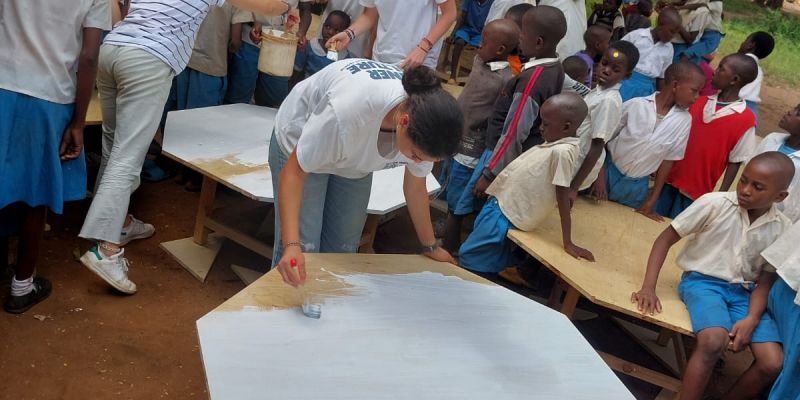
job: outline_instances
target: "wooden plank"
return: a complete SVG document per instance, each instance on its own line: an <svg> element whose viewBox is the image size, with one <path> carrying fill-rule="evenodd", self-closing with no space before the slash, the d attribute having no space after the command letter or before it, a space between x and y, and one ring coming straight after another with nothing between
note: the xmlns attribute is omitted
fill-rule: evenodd
<svg viewBox="0 0 800 400"><path fill-rule="evenodd" d="M619 318L615 317L611 319L627 334L638 344L643 348L671 373L678 378L682 375L683 368L680 361L676 356L678 354L675 350L672 340L668 341L666 345L661 345L658 343L659 333L654 331ZM685 366L685 356L683 363Z"/></svg>
<svg viewBox="0 0 800 400"><path fill-rule="evenodd" d="M677 379L628 361L604 352L599 352L599 354L608 365L614 370L677 393L681 387L681 381Z"/></svg>
<svg viewBox="0 0 800 400"><path fill-rule="evenodd" d="M655 239L668 225L668 221L658 223L638 214L629 208L612 202L594 203L581 198L576 201L572 211L572 235L574 242L592 251L596 259L595 263L573 258L563 250L559 216L557 212L551 213L543 223L533 231L525 232L514 230L509 231L508 237L592 302L622 313L644 320L683 334L692 335L691 324L684 305L677 295L677 286L682 272L675 263L675 256L684 243L680 242L670 251L660 276L657 292L663 306L663 312L655 315L642 315L630 301L631 293L640 290L649 253Z"/></svg>
<svg viewBox="0 0 800 400"><path fill-rule="evenodd" d="M178 263L196 278L202 282L204 282L222 245L224 237L214 234L210 234L205 246L200 245L194 242L193 238L187 238L161 243L160 247L176 259Z"/></svg>
<svg viewBox="0 0 800 400"><path fill-rule="evenodd" d="M206 225L209 216L213 208L214 200L216 192L217 182L207 176L203 176L200 196L198 205L198 209L196 213L193 239L195 243L202 246L206 244L209 231Z"/></svg>
<svg viewBox="0 0 800 400"><path fill-rule="evenodd" d="M655 398L654 400L678 400L680 395L676 392L671 391L666 389L662 389Z"/></svg>
<svg viewBox="0 0 800 400"><path fill-rule="evenodd" d="M205 225L216 233L230 239L237 243L258 254L271 259L273 255L273 247L235 228L209 217L206 220Z"/></svg>
<svg viewBox="0 0 800 400"><path fill-rule="evenodd" d="M95 89L92 94L92 97L89 104L87 111L85 122L86 125L101 125L103 121L101 108L97 90Z"/></svg>
<svg viewBox="0 0 800 400"><path fill-rule="evenodd" d="M231 268L235 274L239 277L246 286L251 284L257 280L264 275L264 272L258 271L248 268L234 264L231 267Z"/></svg>
<svg viewBox="0 0 800 400"><path fill-rule="evenodd" d="M580 294L577 290L572 287L570 287L566 290L566 294L560 310L562 314L563 314L569 318L572 319L574 313L577 305L577 303L580 298Z"/></svg>
<svg viewBox="0 0 800 400"><path fill-rule="evenodd" d="M361 242L359 249L359 253L374 253L374 249L373 247L374 241L377 231L380 220L380 216L371 214L367 216L367 218L363 230Z"/></svg>

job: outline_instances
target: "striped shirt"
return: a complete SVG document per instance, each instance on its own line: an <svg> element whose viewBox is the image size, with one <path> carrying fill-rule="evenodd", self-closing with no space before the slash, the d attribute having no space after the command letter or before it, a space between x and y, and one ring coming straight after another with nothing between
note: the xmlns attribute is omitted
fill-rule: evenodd
<svg viewBox="0 0 800 400"><path fill-rule="evenodd" d="M191 56L196 36L200 26L212 6L222 6L225 0L132 0L129 12L125 19L108 34L104 43L121 46L127 46L140 48L160 59L167 64L178 74L186 67Z"/></svg>

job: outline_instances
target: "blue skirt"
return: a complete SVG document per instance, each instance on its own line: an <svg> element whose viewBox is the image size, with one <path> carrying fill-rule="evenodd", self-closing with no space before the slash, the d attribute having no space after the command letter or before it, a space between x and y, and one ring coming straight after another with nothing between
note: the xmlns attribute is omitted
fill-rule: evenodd
<svg viewBox="0 0 800 400"><path fill-rule="evenodd" d="M605 172L607 192L609 200L637 209L643 204L647 197L649 186L649 177L647 176L636 178L632 178L625 175L618 169L611 159L610 155L607 154L605 161Z"/></svg>
<svg viewBox="0 0 800 400"><path fill-rule="evenodd" d="M45 205L53 212L59 214L63 213L63 202L84 199L87 185L86 166L83 151L76 160L62 162L59 157L59 149L64 132L73 117L74 104L60 104L11 91L0 89L0 183L3 187L0 191L0 209L17 202L22 202L32 207Z"/></svg>
<svg viewBox="0 0 800 400"><path fill-rule="evenodd" d="M634 71L631 76L631 77L623 81L620 88L620 94L624 102L637 97L645 97L654 93L656 89L655 84L655 79Z"/></svg>
<svg viewBox="0 0 800 400"><path fill-rule="evenodd" d="M768 309L777 327L783 345L784 357L783 368L772 388L769 395L769 400L800 399L800 306L794 303L794 299L797 293L786 284L782 279L777 279L769 293Z"/></svg>

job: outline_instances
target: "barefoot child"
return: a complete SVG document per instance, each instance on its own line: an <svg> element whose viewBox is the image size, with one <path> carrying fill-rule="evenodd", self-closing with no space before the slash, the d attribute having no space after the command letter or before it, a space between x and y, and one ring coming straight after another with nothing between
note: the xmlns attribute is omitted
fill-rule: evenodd
<svg viewBox="0 0 800 400"><path fill-rule="evenodd" d="M795 166L795 173L793 181L789 188L789 194L788 198L779 204L779 209L790 219L794 222L800 221L800 105L797 105L795 108L787 112L782 118L779 123L779 127L786 130L787 134L778 132L767 135L757 148L756 153L759 154L768 151L778 151L788 156L793 162Z"/></svg>
<svg viewBox="0 0 800 400"><path fill-rule="evenodd" d="M633 43L639 51L641 62L637 64L632 76L623 82L620 91L623 101L636 97L643 97L651 95L657 89L656 80L662 78L667 67L672 63L673 51L671 42L672 38L679 30L682 22L679 14L674 8L666 7L658 16L656 27L652 29L640 29L628 33L621 39Z"/></svg>
<svg viewBox="0 0 800 400"><path fill-rule="evenodd" d="M767 152L754 157L746 166L735 192L718 192L705 194L672 221L670 226L656 239L647 262L647 270L641 290L632 294L632 300L645 315L661 311L661 305L656 294L658 276L670 248L682 238L688 237L686 245L675 261L685 271L678 287L678 292L688 311L697 340L697 346L689 360L683 377L680 398L684 400L701 399L716 363L732 342L732 351L739 352L749 345L756 360L738 380L723 399L753 399L780 373L783 356L775 323L765 311L770 287L774 278L766 271L765 262L760 254L790 226L790 222L775 206L788 195L787 189L794 173L794 166L786 156L778 152Z"/></svg>
<svg viewBox="0 0 800 400"><path fill-rule="evenodd" d="M450 168L447 189L448 214L444 244L445 250L456 251L460 243L461 225L463 217L478 210L480 206L476 207L474 196L467 183L472 175L485 148L487 121L493 109L493 105L501 90L512 77L507 58L511 51L517 48L519 37L519 29L513 21L506 19L500 19L491 22L485 26L482 37L468 82L458 99L459 105L465 117L466 129L461 139L458 152L450 164Z"/></svg>
<svg viewBox="0 0 800 400"><path fill-rule="evenodd" d="M679 62L670 66L665 73L665 80L661 91L647 97L635 98L623 104L623 115L614 138L608 144L608 155L605 166L605 179L609 200L637 209L647 217L658 218L651 212L675 160L680 160L683 156L691 125L691 116L687 110L695 101L704 82L703 71L697 66L687 62ZM648 197L649 175L656 173L656 184Z"/></svg>
<svg viewBox="0 0 800 400"><path fill-rule="evenodd" d="M722 60L711 84L721 92L715 96L701 96L689 110L692 117L692 126L683 159L675 162L655 206L656 212L660 215L674 218L694 200L706 193L713 191L719 179L725 174L719 190L727 191L735 179L741 164L752 156L756 147L755 138L755 117L747 108L744 101L738 97L740 88L755 79L757 68L755 61L745 55L732 54Z"/></svg>
<svg viewBox="0 0 800 400"><path fill-rule="evenodd" d="M491 197L476 219L473 231L459 249L459 263L469 270L485 273L497 273L514 263L510 242L506 237L508 230L512 228L528 231L536 228L552 211L553 206L557 205L561 218L563 245L566 252L575 257L594 261L592 253L571 243L571 230L569 185L579 162L579 139L574 135L589 110L583 100L575 93L563 93L550 98L543 104L540 115L542 121L540 130L546 142L528 150L508 165L487 190Z"/></svg>
<svg viewBox="0 0 800 400"><path fill-rule="evenodd" d="M95 79L102 31L111 29L111 10L108 0L82 0L65 2L4 2L0 8L0 43L4 44L0 57L0 181L3 187L0 191L0 241L5 241L8 235L19 235L19 254L9 294L2 307L9 313L22 313L47 297L53 288L49 280L35 275L47 209L57 214L62 214L64 201L84 199L86 188L86 170L83 151L83 129ZM43 29L32 21L59 21Z"/></svg>
<svg viewBox="0 0 800 400"><path fill-rule="evenodd" d="M800 398L800 294L800 252L797 245L800 241L800 223L795 223L788 231L762 253L762 257L776 270L779 277L775 282L770 292L767 307L770 314L774 320L785 352L783 367L770 392L769 400L796 399ZM798 179L796 170L794 179Z"/></svg>
<svg viewBox="0 0 800 400"><path fill-rule="evenodd" d="M571 183L572 199L576 197L578 191L586 189L598 178L604 161L605 143L613 136L622 114L622 101L619 91L621 81L630 76L639 59L638 49L630 43L625 41L618 41L611 44L604 54L597 71L598 85L585 98L589 111L587 118L582 125L578 135L581 142L581 150L582 162ZM602 192L605 192L605 184L601 178Z"/></svg>

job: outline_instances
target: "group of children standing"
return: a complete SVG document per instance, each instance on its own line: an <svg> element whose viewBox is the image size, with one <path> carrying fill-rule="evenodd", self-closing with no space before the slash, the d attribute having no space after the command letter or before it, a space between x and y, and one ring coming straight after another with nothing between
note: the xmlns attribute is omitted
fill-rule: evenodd
<svg viewBox="0 0 800 400"><path fill-rule="evenodd" d="M758 146L755 131L757 118L745 96L749 84L760 90L761 71L756 61L769 55L774 44L766 32L753 33L742 45L740 51L723 58L709 80L700 63L719 43L721 2L707 2L661 7L655 27L629 31L618 41L612 40L624 27L611 12L617 4L609 0L597 8L584 35L585 49L561 63L556 48L566 32L564 14L554 7L515 5L526 10L519 26L495 20L486 25L470 77L458 101L468 121L459 151L449 163L446 190L449 211L444 243L465 269L492 275L518 263L507 235L509 229L533 230L557 207L561 220L563 246L568 255L593 261L593 254L572 241L570 209L575 198L581 194L621 203L654 220L675 219L654 244L642 290L631 296L643 312L661 311L655 293L658 272L670 246L685 236L689 242L676 262L685 272L678 292L688 309L699 342L684 375L681 399L700 399L715 364L730 342L736 352L750 345L756 360L724 398L753 398L781 374L770 398L794 398L800 394L795 374L798 357L796 329L800 308L777 302L794 300L800 279L797 251L785 245L777 250L775 265L764 252L797 222L800 173L800 106L787 113L779 125L790 133L772 133ZM523 63L519 74L509 71L507 60L515 43ZM477 212L472 230L461 243L462 221ZM734 192L728 192L743 164L747 164ZM520 29L519 42L499 33ZM770 296L770 290L776 269L782 280ZM713 88L708 95L698 95L709 84ZM695 12L704 6L702 19Z"/></svg>

